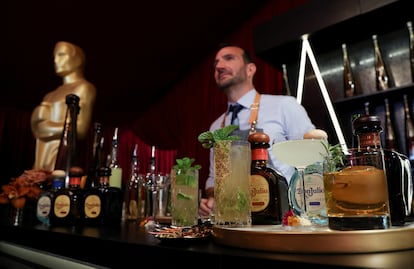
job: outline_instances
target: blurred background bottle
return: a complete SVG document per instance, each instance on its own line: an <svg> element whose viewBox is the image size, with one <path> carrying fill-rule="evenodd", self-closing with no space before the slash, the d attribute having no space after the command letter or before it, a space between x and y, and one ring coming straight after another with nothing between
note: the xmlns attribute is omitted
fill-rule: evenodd
<svg viewBox="0 0 414 269"><path fill-rule="evenodd" d="M414 34L413 30L412 21L409 21L406 23L409 35L409 57L410 61L411 77L412 82L414 82Z"/></svg>
<svg viewBox="0 0 414 269"><path fill-rule="evenodd" d="M111 154L110 157L111 157L109 167L111 170L110 182L110 186L120 188L121 190L122 186L122 167L121 167L118 159L119 145L119 140L118 127L116 127L114 131L114 134L112 140Z"/></svg>
<svg viewBox="0 0 414 269"><path fill-rule="evenodd" d="M407 95L405 94L403 95L404 103L404 113L405 117L404 121L405 131L406 149L406 153L410 161L412 168L414 164L414 126L411 115L411 110Z"/></svg>
<svg viewBox="0 0 414 269"><path fill-rule="evenodd" d="M398 151L396 137L394 129L394 124L391 117L391 113L390 108L389 101L386 97L384 100L385 104L385 130L384 134L385 140L385 147L386 149Z"/></svg>
<svg viewBox="0 0 414 269"><path fill-rule="evenodd" d="M291 96L290 84L289 83L287 69L286 64L282 64L282 73L283 77L282 92L283 95L287 95Z"/></svg>
<svg viewBox="0 0 414 269"><path fill-rule="evenodd" d="M390 80L389 73L387 70L379 44L377 35L373 35L372 37L374 48L374 57L375 71L376 83L376 87L378 91L382 91L387 89L390 88Z"/></svg>
<svg viewBox="0 0 414 269"><path fill-rule="evenodd" d="M355 95L356 94L355 89L355 82L353 76L350 62L348 54L347 46L344 42L344 44L342 44L343 60L343 75L344 95L346 97L350 97Z"/></svg>

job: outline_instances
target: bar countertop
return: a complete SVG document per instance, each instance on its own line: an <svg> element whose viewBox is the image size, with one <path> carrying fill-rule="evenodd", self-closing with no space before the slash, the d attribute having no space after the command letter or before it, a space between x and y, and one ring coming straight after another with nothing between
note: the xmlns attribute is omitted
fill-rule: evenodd
<svg viewBox="0 0 414 269"><path fill-rule="evenodd" d="M0 242L14 244L54 255L57 255L109 268L127 268L132 265L146 264L154 268L159 268L163 266L171 268L225 268L229 266L234 267L236 263L245 265L242 267L263 268L281 268L292 265L310 268L412 268L414 264L414 249L379 253L339 254L320 254L280 253L269 251L258 251L240 247L233 247L222 245L215 241L213 237L198 241L188 241L177 243L167 243L159 240L135 222L126 222L115 228L107 228L85 227L81 228L63 227L47 227L40 224L20 226L0 223ZM378 244L387 244L387 242L378 242ZM3 252L0 244L0 253Z"/></svg>

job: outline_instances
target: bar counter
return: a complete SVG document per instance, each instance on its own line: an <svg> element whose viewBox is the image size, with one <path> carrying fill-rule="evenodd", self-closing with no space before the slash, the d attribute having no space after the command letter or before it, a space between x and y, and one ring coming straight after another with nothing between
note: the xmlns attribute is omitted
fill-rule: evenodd
<svg viewBox="0 0 414 269"><path fill-rule="evenodd" d="M144 227L139 227L136 222L126 222L115 228L105 228L85 227L81 228L63 227L47 227L40 224L17 226L11 225L2 221L0 229L0 257L10 252L7 247L15 245L51 256L57 256L62 258L90 264L94 267L111 268L125 268L147 266L154 268L234 268L237 264L253 268L285 268L291 266L313 268L414 268L414 249L399 251L379 253L347 254L307 254L279 253L268 251L257 251L227 246L218 244L213 237L194 242L168 243L159 240L147 232ZM387 244L387 242L378 242L378 244Z"/></svg>

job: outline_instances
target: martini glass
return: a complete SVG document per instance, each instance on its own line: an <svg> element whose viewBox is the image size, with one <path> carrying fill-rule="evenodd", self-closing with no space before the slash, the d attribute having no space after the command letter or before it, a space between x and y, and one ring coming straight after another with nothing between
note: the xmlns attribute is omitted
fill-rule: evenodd
<svg viewBox="0 0 414 269"><path fill-rule="evenodd" d="M319 199L319 205L325 206L325 201L323 189L323 182L322 171L317 171L308 175L306 182L305 181L305 169L309 169L313 165L321 168L323 160L327 153L327 139L310 139L297 138L273 144L272 151L275 157L280 161L296 168L298 173L297 177L293 176L289 186L289 196L292 207L295 213L300 215L301 217L309 220L313 223L313 218L317 219L320 212L320 207L318 207L319 212L314 212L314 210L307 207L314 207L312 202L315 198ZM296 192L298 185L301 190L299 193L303 196L296 199ZM309 195L311 191L313 195ZM319 198L314 195L319 195Z"/></svg>

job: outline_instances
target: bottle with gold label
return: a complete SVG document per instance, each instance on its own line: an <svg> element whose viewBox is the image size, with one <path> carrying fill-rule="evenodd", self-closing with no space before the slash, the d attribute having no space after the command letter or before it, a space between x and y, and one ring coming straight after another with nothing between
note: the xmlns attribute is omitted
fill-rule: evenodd
<svg viewBox="0 0 414 269"><path fill-rule="evenodd" d="M389 74L384 61L381 49L380 48L377 35L373 35L372 37L374 48L374 57L375 69L376 85L377 91L381 91L386 90L391 87L390 86L390 79Z"/></svg>
<svg viewBox="0 0 414 269"><path fill-rule="evenodd" d="M251 205L252 225L281 224L284 214L289 210L288 193L288 184L286 178L284 177L275 170L268 166L268 159L269 137L267 134L260 132L256 132L249 135L248 140L251 144L252 159L251 166Z"/></svg>

